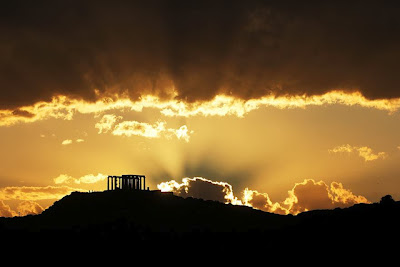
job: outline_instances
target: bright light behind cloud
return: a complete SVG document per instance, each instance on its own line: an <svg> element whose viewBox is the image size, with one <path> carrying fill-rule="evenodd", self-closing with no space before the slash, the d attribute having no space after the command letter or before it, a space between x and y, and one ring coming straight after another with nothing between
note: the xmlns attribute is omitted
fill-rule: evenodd
<svg viewBox="0 0 400 267"><path fill-rule="evenodd" d="M261 107L292 108L305 108L308 106L315 106L339 104L350 106L357 106L387 111L391 114L400 108L400 99L388 99L368 100L360 92L348 93L340 91L333 91L319 96L266 96L256 99L245 100L225 95L218 95L213 99L209 101L200 101L189 103L173 99L169 100L162 100L157 97L149 95L141 97L137 102L117 95L112 98L107 97L101 98L95 102L88 102L81 100L71 99L65 96L53 97L52 102L39 102L31 106L20 107L17 113L12 110L0 110L0 126L7 126L22 122L27 123L50 118L55 118L67 120L71 120L76 113L87 114L98 114L102 112L113 110L129 110L139 112L146 108L151 108L158 109L160 113L166 116L178 116L185 117L202 115L203 116L222 116L231 115L241 117L248 113ZM107 117L96 126L101 132L106 131L109 124L115 123L116 117ZM20 114L30 114L28 116Z"/></svg>
<svg viewBox="0 0 400 267"><path fill-rule="evenodd" d="M149 138L158 138L160 137L160 133L165 131L165 122L157 122L153 125L147 123L143 123L135 121L124 121L115 126L114 130L112 132L113 135L123 136L130 136L134 135L141 136Z"/></svg>
<svg viewBox="0 0 400 267"><path fill-rule="evenodd" d="M33 201L38 200L55 199L59 199L68 194L75 191L87 191L81 189L69 187L70 186L48 186L44 187L32 186L24 186L20 187L16 186L12 186L8 187L0 188L0 199L5 200L31 200Z"/></svg>
<svg viewBox="0 0 400 267"><path fill-rule="evenodd" d="M1 200L0 201L0 217L6 217L23 216L31 214L40 214L45 209L42 207L37 203L33 201L23 201L18 204L16 211L12 210L10 206L6 204Z"/></svg>
<svg viewBox="0 0 400 267"><path fill-rule="evenodd" d="M122 119L122 117L121 116L117 116L113 114L107 114L103 116L99 122L95 124L95 128L99 129L98 133L100 134L102 133L106 133L112 130L113 126L116 122L118 119Z"/></svg>
<svg viewBox="0 0 400 267"><path fill-rule="evenodd" d="M189 131L187 126L185 124L178 129L168 129L168 132L170 132L174 134L179 139L186 140L184 141L189 142L190 136L193 132L194 131Z"/></svg>
<svg viewBox="0 0 400 267"><path fill-rule="evenodd" d="M153 124L135 121L123 121L115 126L112 131L112 135L121 136L127 136L129 137L134 135L136 136L140 136L148 138L158 138L163 137L170 138L173 134L176 138L184 140L188 143L190 136L188 135L194 131L189 131L186 125L181 126L179 129L166 128L166 122L159 121Z"/></svg>
<svg viewBox="0 0 400 267"><path fill-rule="evenodd" d="M208 200L214 200L235 205L244 205L265 211L280 214L297 214L305 211L319 209L332 209L338 207L342 208L351 206L358 203L370 203L365 197L355 195L349 190L344 188L342 184L337 182L332 182L329 186L322 181L317 182L312 179L306 179L302 182L296 183L292 189L288 191L288 196L283 202L273 202L267 193L260 193L255 190L251 190L247 188L242 192L242 200L234 196L232 186L225 182L218 182L199 177L193 178L183 178L181 184L173 180L161 183L156 186L163 192L172 192L179 196L200 198Z"/></svg>
<svg viewBox="0 0 400 267"><path fill-rule="evenodd" d="M189 178L187 177L182 179L182 183L178 183L174 180L169 181L158 184L157 188L163 192L174 192L176 195L184 197L191 197L200 198L208 200L214 200L226 203L236 204L241 205L241 203L233 194L233 190L231 185L225 182L220 182L214 181L200 177Z"/></svg>
<svg viewBox="0 0 400 267"><path fill-rule="evenodd" d="M96 174L98 175L90 174L86 175L79 178L75 178L66 174L62 174L55 178L53 180L55 184L67 184L72 183L79 184L83 183L88 184L96 183L102 181L104 181L107 177L108 176L100 173Z"/></svg>

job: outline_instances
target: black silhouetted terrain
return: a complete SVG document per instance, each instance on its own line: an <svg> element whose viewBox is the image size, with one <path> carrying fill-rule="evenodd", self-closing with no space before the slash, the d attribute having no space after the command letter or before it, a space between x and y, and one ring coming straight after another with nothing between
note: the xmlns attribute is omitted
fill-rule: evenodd
<svg viewBox="0 0 400 267"><path fill-rule="evenodd" d="M0 234L3 242L16 245L39 239L43 244L59 245L72 244L74 248L117 245L126 249L141 247L153 250L206 248L220 251L236 249L258 252L292 250L308 252L315 251L331 252L339 249L343 251L382 250L393 248L392 241L399 242L400 202L396 202L389 196L383 197L380 203L366 204L358 204L351 207L342 209L309 211L296 216L271 214L247 207L230 205L217 202L190 198L182 198L171 194L152 191L116 191L84 193L75 192L56 202L40 215L0 219Z"/></svg>

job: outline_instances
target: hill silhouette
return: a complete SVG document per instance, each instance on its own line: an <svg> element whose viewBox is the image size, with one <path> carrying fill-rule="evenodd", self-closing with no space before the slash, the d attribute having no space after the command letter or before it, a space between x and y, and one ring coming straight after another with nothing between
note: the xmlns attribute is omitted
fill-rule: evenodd
<svg viewBox="0 0 400 267"><path fill-rule="evenodd" d="M301 251L327 251L338 249L351 251L370 250L378 251L392 248L391 241L400 237L399 233L400 203L392 200L390 196L383 197L381 203L365 204L358 204L348 208L329 210L318 210L301 213L296 216L272 214L251 208L198 199L178 197L172 194L153 191L125 191L121 190L89 193L75 192L57 201L40 215L31 215L23 217L0 218L0 233L3 242L10 244L28 243L38 239L45 244L59 245L72 244L77 248L103 246L110 244L124 244L125 249L137 247L163 250L184 249L204 247L221 251L236 248L253 252L274 251L291 248Z"/></svg>

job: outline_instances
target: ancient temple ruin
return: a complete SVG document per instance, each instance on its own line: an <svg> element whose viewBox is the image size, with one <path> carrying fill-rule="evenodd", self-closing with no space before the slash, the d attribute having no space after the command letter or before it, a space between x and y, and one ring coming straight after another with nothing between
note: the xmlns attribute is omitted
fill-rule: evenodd
<svg viewBox="0 0 400 267"><path fill-rule="evenodd" d="M144 190L146 189L145 184L145 176L143 175L124 175L120 176L108 176L107 181L107 190L120 190L118 189L125 190Z"/></svg>

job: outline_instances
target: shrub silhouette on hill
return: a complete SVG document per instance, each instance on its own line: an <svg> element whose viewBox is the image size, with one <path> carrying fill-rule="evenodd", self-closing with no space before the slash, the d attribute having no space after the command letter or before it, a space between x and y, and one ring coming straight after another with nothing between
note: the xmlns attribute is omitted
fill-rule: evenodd
<svg viewBox="0 0 400 267"><path fill-rule="evenodd" d="M391 195L386 195L382 197L380 201L380 204L383 205L394 205L395 203L395 202Z"/></svg>

